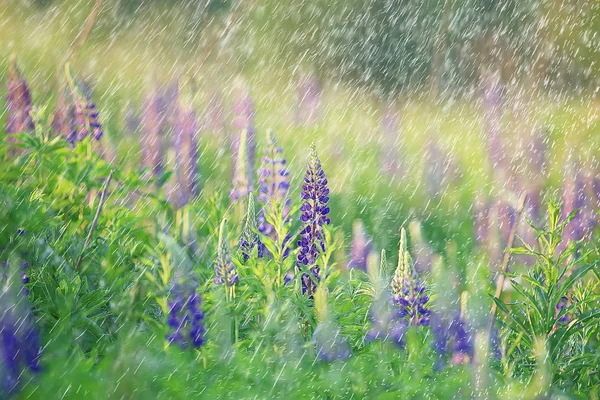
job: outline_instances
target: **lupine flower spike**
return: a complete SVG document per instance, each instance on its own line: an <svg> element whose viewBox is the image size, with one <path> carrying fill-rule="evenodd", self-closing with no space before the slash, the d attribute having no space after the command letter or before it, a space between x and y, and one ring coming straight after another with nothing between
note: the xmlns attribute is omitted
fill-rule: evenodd
<svg viewBox="0 0 600 400"><path fill-rule="evenodd" d="M329 196L328 182L318 157L314 142L311 146L307 170L302 187L302 198L304 202L300 209L303 228L301 232L301 239L297 242L301 249L297 259L297 267L302 270L302 265L308 268L314 276L310 277L306 272L302 276L302 292L312 297L315 291L316 284L319 280L320 269L317 263L320 253L325 251L325 242L323 226L331 223L328 215L330 211L328 206Z"/></svg>
<svg viewBox="0 0 600 400"><path fill-rule="evenodd" d="M152 92L147 95L144 104L141 122L143 134L142 145L142 166L145 168L150 168L154 177L159 177L162 175L164 166L163 155L164 151L163 146L163 139L165 127L165 118L167 106L162 95L156 87Z"/></svg>
<svg viewBox="0 0 600 400"><path fill-rule="evenodd" d="M235 202L239 199L248 195L252 190L253 185L252 176L253 176L250 161L248 155L248 131L243 129L241 136L236 160L233 181L233 188L230 194L231 200Z"/></svg>
<svg viewBox="0 0 600 400"><path fill-rule="evenodd" d="M188 347L199 348L205 341L204 335L205 331L203 322L204 316L201 297L196 291L196 287L186 291L182 285L175 285L171 293L171 298L169 302L168 323L170 331L167 337L169 344L177 343L182 349Z"/></svg>
<svg viewBox="0 0 600 400"><path fill-rule="evenodd" d="M418 279L412 263L411 257L408 250L405 230L402 228L401 233L398 265L391 283L394 301L400 308L400 312L401 316L406 318L412 326L429 325L429 320L431 312L426 306L429 300L429 298L425 291L425 287Z"/></svg>
<svg viewBox="0 0 600 400"><path fill-rule="evenodd" d="M250 193L248 197L248 209L245 218L245 222L239 244L239 250L242 255L244 261L247 261L251 253L255 246L261 248L259 241L258 236L255 232L257 223L256 219L254 201L254 196Z"/></svg>
<svg viewBox="0 0 600 400"><path fill-rule="evenodd" d="M174 130L175 163L179 196L178 202L180 206L187 204L189 200L199 195L199 178L198 161L199 157L198 146L198 127L196 113L192 106L191 95L185 95L180 97L180 99L175 115Z"/></svg>
<svg viewBox="0 0 600 400"><path fill-rule="evenodd" d="M25 371L35 373L40 370L39 359L41 350L39 333L34 325L24 298L19 298L16 292L16 286L7 282L4 287L0 287L0 385L0 398L14 393L19 389L19 385Z"/></svg>
<svg viewBox="0 0 600 400"><path fill-rule="evenodd" d="M91 97L87 90L77 81L69 65L65 64L65 69L67 80L71 89L75 103L74 112L74 129L75 133L71 143L73 146L77 141L81 141L87 136L92 135L95 140L99 140L103 135L103 129L98 117L98 113L96 109L96 104L92 102Z"/></svg>
<svg viewBox="0 0 600 400"><path fill-rule="evenodd" d="M366 271L367 265L367 258L371 249L371 241L365 231L364 226L361 220L356 220L353 224L353 229L352 244L350 254L350 259L348 263L348 268L358 268Z"/></svg>
<svg viewBox="0 0 600 400"><path fill-rule="evenodd" d="M219 233L217 256L214 267L216 276L214 280L214 284L222 284L226 286L232 286L236 284L239 278L235 270L233 262L232 262L230 249L228 241L227 222L227 218L224 218L221 223Z"/></svg>
<svg viewBox="0 0 600 400"><path fill-rule="evenodd" d="M262 206L258 216L258 230L264 235L276 240L274 227L267 221L265 216L268 209L272 211L274 207L278 204L282 206L282 215L283 221L289 220L290 205L289 188L290 190L289 177L289 172L286 166L288 161L282 156L282 148L278 146L273 131L267 130L267 146L258 175L259 177L258 183L259 187L258 201ZM267 249L259 249L260 253L265 253Z"/></svg>
<svg viewBox="0 0 600 400"><path fill-rule="evenodd" d="M8 74L7 87L7 102L8 108L6 124L6 132L11 134L29 131L33 131L34 124L30 114L32 107L32 101L30 92L26 81L22 75L17 65L14 57L11 56Z"/></svg>

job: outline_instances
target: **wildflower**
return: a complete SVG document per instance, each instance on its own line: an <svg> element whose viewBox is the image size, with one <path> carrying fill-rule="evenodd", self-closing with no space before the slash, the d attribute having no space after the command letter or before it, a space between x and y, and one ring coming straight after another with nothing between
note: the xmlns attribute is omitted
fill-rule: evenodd
<svg viewBox="0 0 600 400"><path fill-rule="evenodd" d="M473 336L459 313L456 313L449 321L437 313L433 320L432 324L434 337L434 350L441 356L445 356L450 353L451 362L455 365L467 363L473 361L474 349Z"/></svg>
<svg viewBox="0 0 600 400"><path fill-rule="evenodd" d="M203 322L204 316L201 304L202 300L200 295L196 293L196 288L191 288L187 291L180 285L175 285L171 294L172 296L169 302L168 324L171 331L167 337L169 344L175 343L179 344L183 349L189 346L196 348L200 347L205 341L204 335L205 331Z"/></svg>
<svg viewBox="0 0 600 400"><path fill-rule="evenodd" d="M7 87L8 92L6 97L8 109L6 123L6 133L13 134L34 130L34 124L30 114L32 107L32 101L30 92L26 81L19 70L14 57L11 56L8 74Z"/></svg>
<svg viewBox="0 0 600 400"><path fill-rule="evenodd" d="M364 270L367 268L367 257L371 249L371 242L366 233L362 221L356 220L353 225L352 245L350 255L351 256L348 264L348 268L358 268Z"/></svg>
<svg viewBox="0 0 600 400"><path fill-rule="evenodd" d="M241 198L247 196L252 191L253 183L252 165L248 157L248 131L243 129L241 136L240 142L237 154L237 159L235 163L235 170L233 180L233 189L231 190L230 197L232 201L236 201Z"/></svg>
<svg viewBox="0 0 600 400"><path fill-rule="evenodd" d="M429 296L425 293L425 287L418 279L408 250L405 230L401 228L401 233L398 265L391 283L393 296L393 300L400 308L400 316L406 319L410 325L417 326L422 325L424 326L429 325L429 320L431 312L426 306L429 300Z"/></svg>
<svg viewBox="0 0 600 400"><path fill-rule="evenodd" d="M262 165L258 173L259 177L258 181L259 187L259 191L258 200L262 205L258 215L258 230L264 235L275 239L275 229L266 219L265 215L267 211L272 211L277 204L282 205L282 217L285 222L289 219L290 205L291 200L289 196L289 172L286 166L288 161L282 156L282 148L278 146L273 131L267 130L267 147L262 160ZM260 253L267 253L266 249L262 248Z"/></svg>
<svg viewBox="0 0 600 400"><path fill-rule="evenodd" d="M198 130L196 114L189 99L186 101L179 101L175 115L174 130L175 164L177 180L179 188L179 205L183 206L192 198L198 196L199 192L199 178L198 161L199 157L198 146Z"/></svg>
<svg viewBox="0 0 600 400"><path fill-rule="evenodd" d="M68 81L72 90L73 98L75 102L74 106L73 123L74 137L68 137L72 139L71 144L73 144L77 141L81 141L90 134L95 140L99 140L103 135L103 129L98 117L98 112L96 108L96 104L92 101L88 90L77 81L68 64L65 67Z"/></svg>
<svg viewBox="0 0 600 400"><path fill-rule="evenodd" d="M11 291L9 282L4 288L0 288L0 337L0 370L2 374L0 378L0 395L15 393L18 389L21 380L25 371L35 373L40 370L39 359L41 351L39 334L33 323L26 306L23 300L16 301L16 296Z"/></svg>
<svg viewBox="0 0 600 400"><path fill-rule="evenodd" d="M167 107L166 103L162 95L156 87L152 92L147 95L144 104L142 116L142 127L143 131L142 150L142 164L144 168L151 168L153 175L157 177L161 176L163 172L163 137L165 129L165 119Z"/></svg>
<svg viewBox="0 0 600 400"><path fill-rule="evenodd" d="M297 259L297 268L302 269L301 265L306 266L311 272L313 276L312 279L306 272L302 276L302 292L312 297L314 293L316 284L313 279L318 282L320 269L316 263L321 251L325 253L325 242L323 226L330 223L328 215L330 210L327 204L329 200L329 190L327 186L328 182L326 178L316 151L314 143L311 146L307 170L302 187L302 193L301 197L304 202L300 209L301 213L300 219L303 225L303 228L300 234L302 238L297 242L300 247L300 252Z"/></svg>
<svg viewBox="0 0 600 400"><path fill-rule="evenodd" d="M243 257L243 261L247 261L254 247L257 246L260 250L260 243L257 235L254 231L256 230L256 220L254 202L254 196L250 193L248 197L248 207L245 219L245 222L239 244L239 250Z"/></svg>
<svg viewBox="0 0 600 400"><path fill-rule="evenodd" d="M227 218L224 218L221 223L219 233L217 256L214 267L216 276L214 280L214 284L223 284L226 286L233 286L238 282L239 278L236 272L231 258L230 249L228 241L227 222Z"/></svg>

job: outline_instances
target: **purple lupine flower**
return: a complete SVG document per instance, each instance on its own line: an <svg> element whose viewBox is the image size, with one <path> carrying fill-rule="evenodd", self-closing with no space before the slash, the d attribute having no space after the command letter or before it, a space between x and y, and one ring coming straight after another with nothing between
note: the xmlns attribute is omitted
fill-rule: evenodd
<svg viewBox="0 0 600 400"><path fill-rule="evenodd" d="M267 132L267 146L262 161L262 165L258 172L258 181L259 189L258 200L262 206L258 216L258 230L262 234L276 240L274 227L267 221L265 216L268 211L272 211L278 205L282 205L282 217L284 221L288 221L289 217L291 199L289 195L290 184L289 183L289 171L287 168L287 160L282 156L283 149L278 146L274 133L269 129ZM262 243L259 252L262 256L268 252ZM289 249L286 249L284 257L289 253ZM290 239L286 236L284 244Z"/></svg>
<svg viewBox="0 0 600 400"><path fill-rule="evenodd" d="M165 133L165 122L167 105L161 92L156 88L146 96L144 103L141 123L143 135L141 146L142 154L142 167L151 169L154 176L161 176L164 168L163 161L163 137Z"/></svg>
<svg viewBox="0 0 600 400"><path fill-rule="evenodd" d="M253 189L253 170L248 155L248 134L247 130L243 130L241 134L239 146L236 154L238 159L234 161L235 171L233 178L233 187L230 193L230 199L234 202L247 196Z"/></svg>
<svg viewBox="0 0 600 400"><path fill-rule="evenodd" d="M300 234L302 238L297 242L301 249L297 259L297 268L302 270L302 264L312 272L312 279L306 272L302 276L302 293L313 297L319 277L320 269L317 263L318 258L321 252L325 252L325 239L323 226L329 224L330 220L328 216L330 209L327 205L329 201L329 194L328 183L316 150L314 142L310 149L310 154L306 173L302 187L302 193L301 197L304 202L300 209L303 228Z"/></svg>
<svg viewBox="0 0 600 400"><path fill-rule="evenodd" d="M32 109L32 101L30 92L26 81L22 75L17 65L14 57L11 57L9 67L7 85L7 107L8 105L6 124L6 133L13 134L34 130L34 124L30 114Z"/></svg>
<svg viewBox="0 0 600 400"><path fill-rule="evenodd" d="M298 125L306 125L314 123L318 119L321 102L321 85L317 78L314 74L305 74L300 80L297 90L297 99L296 120Z"/></svg>
<svg viewBox="0 0 600 400"><path fill-rule="evenodd" d="M74 145L76 137L76 133L74 125L75 112L75 108L70 100L70 96L65 87L60 92L54 114L53 127L53 135L61 136L72 145Z"/></svg>
<svg viewBox="0 0 600 400"><path fill-rule="evenodd" d="M167 339L170 344L176 343L182 348L190 347L197 348L204 344L205 340L204 336L205 330L203 321L204 315L202 308L202 300L200 295L196 293L196 288L191 288L187 291L180 285L175 285L171 293L171 297L168 303L169 309L167 322L170 329Z"/></svg>
<svg viewBox="0 0 600 400"><path fill-rule="evenodd" d="M474 338L472 333L465 322L460 315L460 313L456 313L450 320L444 318L437 314L434 316L432 325L434 337L434 349L440 356L444 357L449 353L451 357L451 362L455 365L468 363L473 360L474 352Z"/></svg>
<svg viewBox="0 0 600 400"><path fill-rule="evenodd" d="M396 310L391 310L390 305L394 304L390 295L387 291L378 298L374 300L373 306L370 312L370 317L372 325L366 336L366 340L371 341L377 340L390 341L400 348L404 348L404 336L409 326L405 317L400 317L400 313Z"/></svg>
<svg viewBox="0 0 600 400"><path fill-rule="evenodd" d="M103 135L103 131L102 126L98 118L98 113L96 109L96 104L92 101L89 88L80 83L75 76L68 63L65 67L66 77L70 87L74 101L74 116L73 121L74 141L80 141L91 134L95 140L99 140Z"/></svg>
<svg viewBox="0 0 600 400"><path fill-rule="evenodd" d="M230 249L228 241L227 218L224 218L221 223L219 231L218 247L217 252L217 257L214 263L215 276L214 283L219 285L220 284L227 286L233 286L238 282L239 277L235 270L234 264L232 262Z"/></svg>
<svg viewBox="0 0 600 400"><path fill-rule="evenodd" d="M240 141L245 140L241 138L240 132L246 131L246 155L250 169L253 170L255 164L256 140L255 138L256 134L254 123L256 113L253 101L250 95L250 92L246 84L239 78L235 85L236 87L232 109L234 116L232 123L232 127L235 133L232 137L231 146L231 151L233 159L232 170L232 176L235 177L237 173L238 152L240 148Z"/></svg>
<svg viewBox="0 0 600 400"><path fill-rule="evenodd" d="M187 204L189 200L199 195L199 172L198 163L199 159L198 142L198 130L196 113L191 104L191 99L181 100L175 112L174 133L175 164L179 196L178 202L180 207Z"/></svg>
<svg viewBox="0 0 600 400"><path fill-rule="evenodd" d="M79 100L75 103L74 114L74 128L76 141L81 141L86 137L91 134L95 140L99 140L103 135L103 131L102 126L98 118L98 113L96 109L96 105L89 96L83 101Z"/></svg>
<svg viewBox="0 0 600 400"><path fill-rule="evenodd" d="M0 372L0 396L7 394L13 394L18 390L23 374L26 370L32 373L40 371L39 359L41 351L40 338L27 309L28 307L13 294L8 284L0 290L0 325Z"/></svg>
<svg viewBox="0 0 600 400"><path fill-rule="evenodd" d="M410 326L425 326L429 325L431 310L426 306L429 301L429 297L426 293L425 286L417 277L408 248L405 230L401 228L401 233L398 264L391 283L392 295L393 301L399 308L399 317L406 319Z"/></svg>
<svg viewBox="0 0 600 400"><path fill-rule="evenodd" d="M555 307L555 317L558 317L561 313L564 308L570 306L570 302L568 298L566 296L562 296L559 301ZM566 323L571 319L571 315L568 313L566 313L560 317L559 320L560 323Z"/></svg>
<svg viewBox="0 0 600 400"><path fill-rule="evenodd" d="M371 240L367 235L361 220L356 220L353 224L352 246L350 252L350 259L347 266L349 269L358 268L366 271L367 265L367 258L371 249Z"/></svg>

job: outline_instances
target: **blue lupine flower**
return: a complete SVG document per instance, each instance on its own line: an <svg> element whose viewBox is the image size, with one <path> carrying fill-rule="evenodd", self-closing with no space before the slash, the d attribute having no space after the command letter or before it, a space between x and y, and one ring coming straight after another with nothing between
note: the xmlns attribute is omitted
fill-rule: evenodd
<svg viewBox="0 0 600 400"><path fill-rule="evenodd" d="M171 298L169 302L168 324L171 332L166 336L170 344L174 343L178 344L183 348L189 347L199 348L205 341L204 335L205 331L203 320L204 316L202 308L202 300L200 295L196 293L196 288L191 288L186 291L182 285L175 285L171 294Z"/></svg>
<svg viewBox="0 0 600 400"><path fill-rule="evenodd" d="M319 281L320 268L316 263L321 252L325 252L325 239L323 226L330 223L328 215L330 210L327 204L329 200L329 190L327 186L328 182L326 178L316 151L314 143L311 146L307 170L302 187L302 199L304 202L300 209L301 213L300 219L303 225L303 228L300 234L302 238L297 242L300 247L300 252L297 259L298 268L301 269L301 265L306 266L312 272L314 280ZM312 297L316 289L315 282L305 272L302 276L302 292Z"/></svg>
<svg viewBox="0 0 600 400"><path fill-rule="evenodd" d="M437 314L433 318L434 349L440 356L444 357L450 353L452 363L456 365L461 364L468 363L473 360L474 352L474 338L471 331L458 312L449 320Z"/></svg>
<svg viewBox="0 0 600 400"><path fill-rule="evenodd" d="M408 249L405 230L401 228L401 234L398 265L391 283L393 296L393 300L400 308L400 317L405 318L410 325L417 326L422 325L424 326L429 325L431 310L426 306L429 301L429 297L426 293L425 286L419 280L416 274Z"/></svg>
<svg viewBox="0 0 600 400"><path fill-rule="evenodd" d="M214 280L214 284L223 284L226 286L233 286L238 282L239 278L235 270L234 265L231 259L231 254L228 241L227 220L225 217L221 223L220 227L218 243L217 257L215 261L214 268L216 276Z"/></svg>
<svg viewBox="0 0 600 400"><path fill-rule="evenodd" d="M39 334L34 325L23 297L19 298L11 289L9 281L0 290L0 372L0 398L5 394L13 394L19 389L19 385L25 371L35 373L40 370L39 359L41 351Z"/></svg>
<svg viewBox="0 0 600 400"><path fill-rule="evenodd" d="M34 124L30 114L32 107L31 95L26 81L23 77L17 65L14 57L11 57L8 75L7 86L8 93L6 98L8 106L6 124L6 133L13 134L34 130Z"/></svg>
<svg viewBox="0 0 600 400"><path fill-rule="evenodd" d="M282 213L282 217L286 222L289 217L291 199L289 195L290 184L289 183L289 171L286 167L287 163L286 159L282 156L282 148L277 145L276 139L272 131L268 129L267 134L267 146L258 175L259 193L258 200L262 205L258 215L258 230L264 235L276 240L274 228L270 223L266 221L265 214L267 210L272 210L275 204L283 205ZM263 245L258 251L261 255L267 252ZM289 249L287 249L285 254L289 253ZM289 237L285 237L286 243Z"/></svg>

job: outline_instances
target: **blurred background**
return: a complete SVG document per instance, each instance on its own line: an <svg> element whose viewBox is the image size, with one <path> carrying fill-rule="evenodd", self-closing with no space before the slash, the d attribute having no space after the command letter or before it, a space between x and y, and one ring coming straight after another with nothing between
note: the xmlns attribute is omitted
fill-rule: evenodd
<svg viewBox="0 0 600 400"><path fill-rule="evenodd" d="M200 161L204 187L229 192L230 185L220 174L231 157L225 144L238 132L235 121L246 98L249 102L260 148L266 129L273 127L289 160L296 183L302 174L309 143L315 139L333 190L333 220L349 239L355 219L367 220L366 229L379 248L396 246L399 226L417 218L425 227L425 239L441 253L450 238L468 246L474 236L471 220L477 199L501 198L514 209L520 193L558 189L572 171L565 166L576 165L595 175L600 138L598 90L600 79L600 3L595 1L375 0L356 1L220 0L177 1L159 0L100 0L92 29L71 63L92 93L105 128L105 142L116 163L135 166L140 164L139 146L144 135L143 112L149 94L161 89L168 100L169 88L191 87L193 106L200 116ZM63 74L62 65L73 53L96 3L89 0L4 0L0 9L0 75L7 71L9 57L14 54L31 87L34 103L55 106Z"/></svg>

